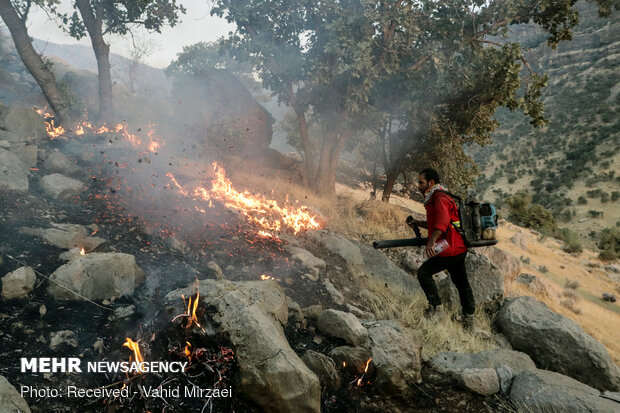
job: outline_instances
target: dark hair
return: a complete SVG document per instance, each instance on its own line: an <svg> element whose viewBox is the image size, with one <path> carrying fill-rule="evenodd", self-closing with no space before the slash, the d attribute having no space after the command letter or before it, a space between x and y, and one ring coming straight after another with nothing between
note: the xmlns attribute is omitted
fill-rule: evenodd
<svg viewBox="0 0 620 413"><path fill-rule="evenodd" d="M440 183L440 179L439 175L437 171L431 168L425 168L427 169L423 169L420 173L420 175L424 175L424 177L427 181L434 180L436 184L437 183Z"/></svg>

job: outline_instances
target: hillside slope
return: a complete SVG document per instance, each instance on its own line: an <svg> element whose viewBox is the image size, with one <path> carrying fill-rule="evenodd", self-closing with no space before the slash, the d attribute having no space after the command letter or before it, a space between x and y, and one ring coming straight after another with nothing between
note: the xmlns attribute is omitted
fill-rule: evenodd
<svg viewBox="0 0 620 413"><path fill-rule="evenodd" d="M501 205L507 196L523 189L533 195L533 200L551 210L556 217L577 229L585 236L593 230L614 226L620 219L618 204L620 197L620 36L620 20L617 12L607 19L599 19L595 5L581 2L577 5L580 12L580 25L576 28L572 41L561 43L555 51L546 45L544 34L533 26L523 25L513 30L511 36L529 47L528 59L534 71L549 74L549 84L543 94L546 114L551 124L543 129L533 129L523 114L498 111L497 117L502 126L495 132L493 145L476 149L473 154L482 172L476 184L477 192Z"/></svg>

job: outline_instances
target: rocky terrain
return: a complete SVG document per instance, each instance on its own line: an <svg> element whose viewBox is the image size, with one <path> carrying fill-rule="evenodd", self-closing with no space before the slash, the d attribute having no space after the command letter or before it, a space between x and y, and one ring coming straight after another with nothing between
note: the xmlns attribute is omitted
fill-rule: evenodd
<svg viewBox="0 0 620 413"><path fill-rule="evenodd" d="M120 132L72 134L48 140L43 119L30 109L4 106L0 116L0 274L2 278L0 411L58 411L64 409L87 412L142 411L323 411L327 412L442 411L532 411L611 412L620 409L620 369L607 349L578 324L533 297L515 296L513 285L535 282L521 271L526 264L514 254L494 247L473 251L466 260L478 309L475 331L466 333L458 322L458 295L443 273L436 279L453 317L441 322L422 319L423 295L414 275L422 259L419 249L376 251L367 243L334 231L318 210L312 227L297 231L285 228L266 234L255 214L261 209L244 210L233 198L263 199L252 191L238 192L226 184L222 195L204 183L220 176L187 154L183 156L173 147L152 148L152 142L136 143ZM20 373L20 358L43 357L78 357L86 361L166 360L189 363L182 373ZM54 398L28 392L21 398L22 386L56 389L75 387L129 389L131 397ZM232 397L187 397L165 394L152 398L149 388L232 389ZM193 183L204 185L201 197L186 189ZM271 200L266 210L281 210Z"/></svg>

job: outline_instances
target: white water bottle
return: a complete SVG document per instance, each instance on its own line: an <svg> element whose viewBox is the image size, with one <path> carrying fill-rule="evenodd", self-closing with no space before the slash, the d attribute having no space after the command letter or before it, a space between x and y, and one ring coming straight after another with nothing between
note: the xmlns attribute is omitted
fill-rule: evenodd
<svg viewBox="0 0 620 413"><path fill-rule="evenodd" d="M444 238L436 243L434 247L434 251L438 254L443 251L447 249L449 246L449 244ZM425 261L429 259L430 257L424 251L423 256L425 259Z"/></svg>
<svg viewBox="0 0 620 413"><path fill-rule="evenodd" d="M449 243L444 239L441 240L435 244L434 249L434 251L438 254L445 250L449 247Z"/></svg>

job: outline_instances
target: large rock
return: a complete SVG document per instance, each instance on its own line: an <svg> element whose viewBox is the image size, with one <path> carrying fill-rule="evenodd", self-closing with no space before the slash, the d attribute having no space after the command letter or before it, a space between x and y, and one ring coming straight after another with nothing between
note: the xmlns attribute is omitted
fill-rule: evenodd
<svg viewBox="0 0 620 413"><path fill-rule="evenodd" d="M73 259L68 263L58 268L50 277L52 281L47 289L54 298L61 300L75 300L80 298L66 289L74 291L91 300L101 300L133 293L135 287L143 281L145 274L136 263L134 256L121 253L91 253Z"/></svg>
<svg viewBox="0 0 620 413"><path fill-rule="evenodd" d="M0 412L13 413L30 413L31 411L27 403L14 386L10 384L4 376L0 376Z"/></svg>
<svg viewBox="0 0 620 413"><path fill-rule="evenodd" d="M468 253L466 260L466 269L469 281L473 294L476 306L482 306L492 313L498 311L504 299L504 277L501 271L484 255L473 253Z"/></svg>
<svg viewBox="0 0 620 413"><path fill-rule="evenodd" d="M21 267L6 275L2 279L2 297L6 299L27 298L29 294L33 289L36 281L36 277L33 269L29 267Z"/></svg>
<svg viewBox="0 0 620 413"><path fill-rule="evenodd" d="M481 394L487 394L483 392L493 390L492 394L500 390L505 395L510 388L513 376L525 370L532 370L536 368L535 364L527 354L506 349L493 349L474 353L443 352L434 356L431 361L431 365L434 369L455 379L462 385ZM496 376L495 380L488 372L471 373L471 377L463 372L472 370L479 370L492 369ZM495 381L497 381L499 388L495 390ZM476 390L476 383L482 386Z"/></svg>
<svg viewBox="0 0 620 413"><path fill-rule="evenodd" d="M81 225L75 224L60 224L52 223L52 228L45 229L37 228L31 228L25 227L20 229L20 232L43 238L48 243L57 247L65 249L83 248L87 251L91 251L107 240L99 237L92 237L88 234L93 231Z"/></svg>
<svg viewBox="0 0 620 413"><path fill-rule="evenodd" d="M308 231L306 234L308 238L333 253L341 257L347 264L351 270L358 270L362 268L364 263L360 250L353 242L343 236L342 235L324 230L317 230L313 231Z"/></svg>
<svg viewBox="0 0 620 413"><path fill-rule="evenodd" d="M14 153L23 163L28 168L32 167L36 167L38 162L38 147L37 145L27 141L18 142L10 144L10 151Z"/></svg>
<svg viewBox="0 0 620 413"><path fill-rule="evenodd" d="M495 246L478 248L475 252L486 256L500 271L504 277L505 284L509 284L517 277L521 270L521 264L518 258L510 253L500 249Z"/></svg>
<svg viewBox="0 0 620 413"><path fill-rule="evenodd" d="M525 412L549 412L580 413L584 412L597 413L610 413L620 411L620 403L601 397L599 391L564 375L544 370L525 370L514 378L510 392L510 400Z"/></svg>
<svg viewBox="0 0 620 413"><path fill-rule="evenodd" d="M497 324L515 350L523 351L532 357L538 367L558 372L569 376L598 389L615 391L620 388L620 368L616 365L603 345L587 334L578 324L563 316L553 312L543 303L538 301L531 297L519 297L507 299L498 315Z"/></svg>
<svg viewBox="0 0 620 413"><path fill-rule="evenodd" d="M54 172L65 175L72 175L80 171L79 166L73 161L68 158L62 153L57 151L53 151L48 154L44 161L43 165L46 169L47 172Z"/></svg>
<svg viewBox="0 0 620 413"><path fill-rule="evenodd" d="M0 193L7 192L13 192L24 193L28 191L29 187L27 167L17 155L4 149L0 148Z"/></svg>
<svg viewBox="0 0 620 413"><path fill-rule="evenodd" d="M368 337L368 331L353 314L333 309L329 309L322 312L317 321L317 325L321 333L330 336L340 338L353 345L363 345Z"/></svg>
<svg viewBox="0 0 620 413"><path fill-rule="evenodd" d="M525 370L531 370L536 368L535 364L527 354L516 351L504 349L493 349L474 353L443 352L434 356L431 361L431 366L436 370L445 374L456 374L466 369L479 368L491 368L495 369L501 366L506 366L511 368L516 375Z"/></svg>
<svg viewBox="0 0 620 413"><path fill-rule="evenodd" d="M383 321L365 323L369 336L368 345L372 358L372 364L376 370L375 387L388 394L401 394L408 391L410 385L421 383L421 343L412 330L395 321Z"/></svg>
<svg viewBox="0 0 620 413"><path fill-rule="evenodd" d="M47 175L41 178L40 185L43 191L49 196L55 199L68 199L78 194L84 190L84 185L81 181L56 173L55 174Z"/></svg>
<svg viewBox="0 0 620 413"><path fill-rule="evenodd" d="M275 281L261 281L239 282L208 280L201 280L199 287L200 297L205 305L215 309L213 320L228 337L234 350L239 369L238 377L239 389L266 411L289 412L320 412L320 385L317 377L296 354L290 347L284 334L282 326L286 323L288 315L287 301L284 293ZM166 300L177 303L182 303L181 295L190 296L196 293L193 287L172 291L166 296Z"/></svg>
<svg viewBox="0 0 620 413"><path fill-rule="evenodd" d="M9 109L7 114L0 122L1 128L9 132L11 132L24 138L31 138L37 140L42 140L47 138L46 130L43 118L38 114L34 110L16 106L14 106Z"/></svg>
<svg viewBox="0 0 620 413"><path fill-rule="evenodd" d="M423 294L422 290L417 280L409 273L400 268L381 251L375 249L368 245L357 242L354 243L362 253L364 266L363 270L368 277L381 285L386 285L389 290L398 294Z"/></svg>

